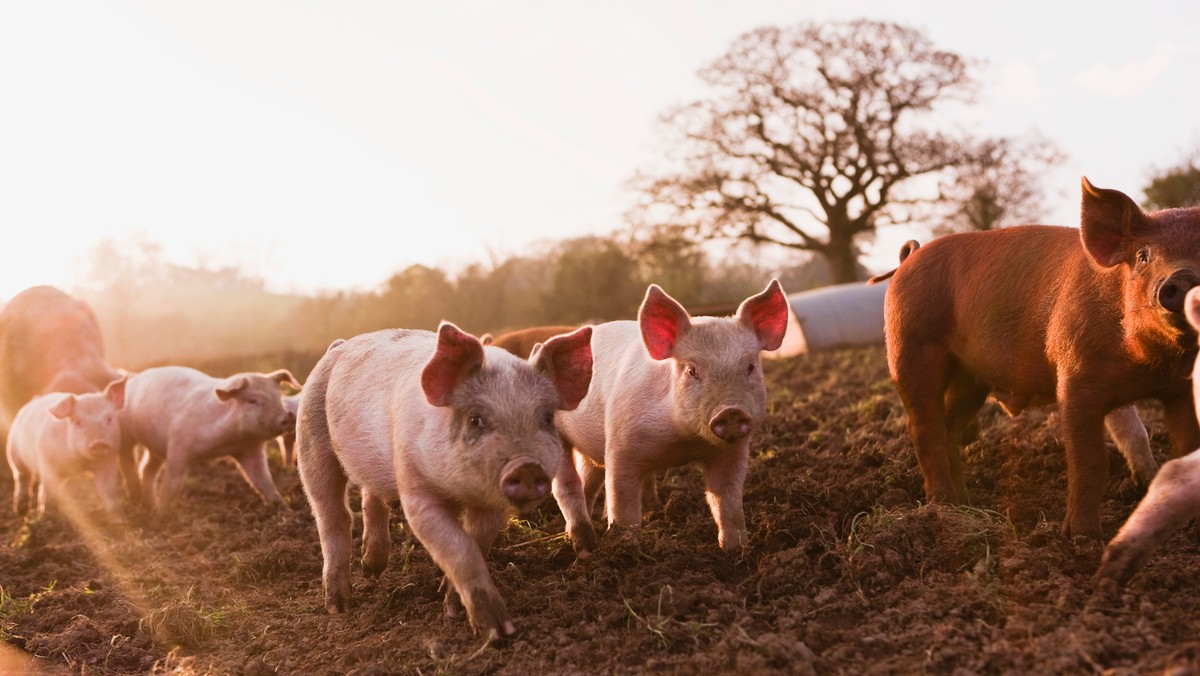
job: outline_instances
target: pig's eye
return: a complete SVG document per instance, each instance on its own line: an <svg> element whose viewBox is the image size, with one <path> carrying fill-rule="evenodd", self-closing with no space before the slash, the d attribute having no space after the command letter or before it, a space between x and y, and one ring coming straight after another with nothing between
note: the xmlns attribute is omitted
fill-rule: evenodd
<svg viewBox="0 0 1200 676"><path fill-rule="evenodd" d="M747 371L747 375L752 375L754 374L756 369L756 365L752 363L748 365Z"/></svg>
<svg viewBox="0 0 1200 676"><path fill-rule="evenodd" d="M700 377L695 366L690 364L688 364L686 371L688 376L699 381Z"/></svg>
<svg viewBox="0 0 1200 676"><path fill-rule="evenodd" d="M543 424L548 428L554 428L555 415L554 411L546 411L543 417Z"/></svg>
<svg viewBox="0 0 1200 676"><path fill-rule="evenodd" d="M258 406L261 404L261 400L257 397L250 397L246 399L246 404L253 406Z"/></svg>
<svg viewBox="0 0 1200 676"><path fill-rule="evenodd" d="M1148 262L1150 257L1150 254L1148 249L1143 248L1138 251L1136 255L1136 260L1138 264L1144 264Z"/></svg>
<svg viewBox="0 0 1200 676"><path fill-rule="evenodd" d="M472 415L468 419L468 423L472 428L482 429L484 426L484 421L481 415L476 414Z"/></svg>

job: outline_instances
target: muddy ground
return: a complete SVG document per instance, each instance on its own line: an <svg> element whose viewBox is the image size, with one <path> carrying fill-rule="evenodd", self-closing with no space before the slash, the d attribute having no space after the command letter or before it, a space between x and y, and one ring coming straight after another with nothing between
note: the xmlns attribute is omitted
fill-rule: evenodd
<svg viewBox="0 0 1200 676"><path fill-rule="evenodd" d="M965 449L972 508L924 506L921 480L904 427L904 412L887 377L881 347L803 356L767 364L770 413L756 440L745 493L751 543L740 558L721 553L696 470L670 470L662 480L663 507L648 514L635 542L606 540L592 557L576 562L553 504L506 530L491 555L493 576L521 631L516 639L487 646L463 620L443 617L438 571L398 518L394 522L392 563L379 579L365 580L355 566L354 607L348 615L328 616L321 597L321 556L315 528L295 472L274 462L275 478L292 509L264 509L231 464L219 461L192 474L179 517L164 524L137 517L130 527L101 522L81 529L60 518L27 525L0 509L0 633L7 648L0 661L10 668L92 674L178 671L185 673L711 673L1191 673L1200 667L1200 536L1193 527L1176 534L1123 593L1094 593L1090 578L1102 552L1099 543L1059 537L1065 499L1064 454L1053 411L1032 411L1011 420L990 403L982 415L980 439ZM1103 523L1110 537L1140 497L1119 455L1110 449L1110 476ZM1144 407L1157 457L1165 460L1168 445L1157 409ZM2 476L0 495L9 495L12 479ZM87 501L91 486L82 482L76 491Z"/></svg>

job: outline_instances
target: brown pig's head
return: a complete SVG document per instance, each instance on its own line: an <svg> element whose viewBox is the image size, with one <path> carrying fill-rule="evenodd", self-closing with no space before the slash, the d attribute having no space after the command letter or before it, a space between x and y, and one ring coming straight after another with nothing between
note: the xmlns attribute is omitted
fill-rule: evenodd
<svg viewBox="0 0 1200 676"><path fill-rule="evenodd" d="M288 370L282 369L268 374L247 372L236 374L227 378L216 387L215 394L227 406L232 407L232 417L238 436L242 438L268 440L295 429L297 415L286 406L280 388L285 385L298 390L300 385Z"/></svg>
<svg viewBox="0 0 1200 676"><path fill-rule="evenodd" d="M1124 311L1127 326L1133 327L1144 341L1179 345L1195 350L1195 334L1185 318L1185 297L1191 288L1200 286L1200 207L1172 209L1146 213L1126 195L1116 190L1098 188L1082 178L1081 238L1089 257L1102 268L1118 268L1124 272Z"/></svg>
<svg viewBox="0 0 1200 676"><path fill-rule="evenodd" d="M480 505L523 511L534 507L550 495L551 481L565 455L555 425L555 412L576 408L588 391L592 374L591 327L584 327L565 335L555 336L536 348L527 362L497 347L484 347L477 338L444 321L439 328L436 351L422 372L421 385L429 404L448 409L447 472L453 475L440 477Z"/></svg>
<svg viewBox="0 0 1200 676"><path fill-rule="evenodd" d="M779 349L788 325L787 299L778 281L773 279L764 291L743 301L734 317L691 317L683 307L656 285L650 286L640 309L638 319L644 344L650 357L656 360L671 360L673 373L672 415L677 426L714 444L736 444L747 437L765 413L766 394L761 369L760 351Z"/></svg>
<svg viewBox="0 0 1200 676"><path fill-rule="evenodd" d="M120 446L121 435L117 412L124 406L126 378L123 377L107 385L103 392L67 396L50 409L50 415L67 422L67 446L76 457L94 461L106 455L116 454Z"/></svg>

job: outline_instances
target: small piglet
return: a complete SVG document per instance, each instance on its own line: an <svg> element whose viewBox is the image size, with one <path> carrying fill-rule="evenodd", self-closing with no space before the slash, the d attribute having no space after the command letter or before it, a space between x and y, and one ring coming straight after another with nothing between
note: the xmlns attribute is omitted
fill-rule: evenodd
<svg viewBox="0 0 1200 676"><path fill-rule="evenodd" d="M573 409L587 392L591 376L590 326L548 340L526 360L489 346L444 321L436 334L425 331L387 330L362 335L330 348L310 374L300 408L297 445L299 471L317 523L324 559L323 581L327 608L332 614L346 611L350 599L351 515L346 492L351 483L362 487L364 574L376 576L385 568L390 552L389 503L398 497L409 527L449 579L446 613L456 613L455 592L462 600L473 628L490 636L513 634L515 630L504 602L491 579L484 557L511 514L534 507L550 493L551 478L569 459L555 428L555 412Z"/></svg>
<svg viewBox="0 0 1200 676"><path fill-rule="evenodd" d="M266 442L295 427L296 416L284 406L280 386L286 383L297 389L299 385L288 370L279 370L269 374L247 372L220 379L191 368L176 365L148 369L133 375L128 380L126 404L120 416L123 435L122 461L126 472L132 472L134 446L139 445L146 449L139 468L142 492L159 514L168 513L182 486L189 465L221 456L232 456L248 481L264 501L282 503L282 499L271 478L266 459Z"/></svg>
<svg viewBox="0 0 1200 676"><path fill-rule="evenodd" d="M123 493L118 459L121 437L118 414L125 402L126 378L108 383L103 392L77 395L58 392L37 396L20 408L14 419L7 441L7 458L14 477L14 510L22 516L28 512L34 490L37 495L37 510L40 515L46 511L47 493L53 494L56 501L63 500L63 482L87 471L93 472L97 489L107 511L116 515Z"/></svg>
<svg viewBox="0 0 1200 676"><path fill-rule="evenodd" d="M1107 547L1096 575L1098 580L1111 579L1121 586L1140 570L1150 555L1172 533L1192 519L1200 515L1200 450L1194 450L1189 454L1166 462L1155 477L1143 499ZM1185 302L1185 314L1190 325L1200 332L1200 286L1188 291ZM1192 383L1195 401L1200 402L1200 359L1192 370ZM1200 418L1200 404L1195 414Z"/></svg>
<svg viewBox="0 0 1200 676"><path fill-rule="evenodd" d="M1063 533L1099 538L1101 505L1108 474L1108 458L1104 443L1105 423L1138 476L1145 478L1154 472L1144 431L1130 403L1147 398L1160 399L1177 456L1200 446L1200 435L1187 376L1197 353L1196 334L1183 317L1184 295L1200 282L1200 208L1172 209L1146 214L1122 192L1098 188L1082 180L1081 228L1023 226L945 236L903 257L885 297L885 328L889 369L908 415L908 426L930 501L958 504L967 500L959 447L989 393L1013 415L1031 404L1058 403L1067 458L1067 504Z"/></svg>
<svg viewBox="0 0 1200 676"><path fill-rule="evenodd" d="M657 285L650 285L636 321L615 321L594 326L593 341L595 368L591 389L576 410L558 414L559 428L564 438L582 457L578 464L584 493L574 491L573 466L563 466L555 480L554 493L566 518L568 532L578 548L586 550L591 529L590 510L602 484L606 492L606 507L609 525L638 526L642 521L642 493L646 478L657 470L697 462L704 470L707 499L718 528L718 541L723 551L739 550L746 542L742 496L752 431L765 414L766 391L761 370L760 351L778 349L788 326L787 300L778 281L773 279L764 291L743 301L733 317L693 317Z"/></svg>

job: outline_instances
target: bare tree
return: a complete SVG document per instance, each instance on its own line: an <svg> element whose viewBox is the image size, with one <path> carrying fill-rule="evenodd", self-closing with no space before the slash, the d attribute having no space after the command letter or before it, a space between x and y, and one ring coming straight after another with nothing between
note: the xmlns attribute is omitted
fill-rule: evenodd
<svg viewBox="0 0 1200 676"><path fill-rule="evenodd" d="M952 131L941 113L942 103L968 102L975 87L962 57L934 47L920 31L890 23L860 20L850 22L761 28L738 37L726 53L698 74L713 90L712 95L668 112L663 119L674 140L670 168L635 177L633 185L643 198L631 217L644 224L685 225L701 236L740 238L813 252L827 258L836 282L852 281L857 278L858 236L883 225L906 221L916 205L937 197L927 184L924 196L911 179L935 175L974 160L981 149L969 136Z"/></svg>
<svg viewBox="0 0 1200 676"><path fill-rule="evenodd" d="M982 143L974 161L962 164L942 183L940 195L948 211L940 231L989 230L1007 225L1035 222L1043 217L1045 196L1041 180L1043 172L1064 160L1064 155L1055 144L1037 135L1031 135L1023 139L995 139Z"/></svg>
<svg viewBox="0 0 1200 676"><path fill-rule="evenodd" d="M1177 165L1155 172L1150 182L1144 189L1145 199L1142 207L1152 210L1200 205L1200 149L1194 149Z"/></svg>

